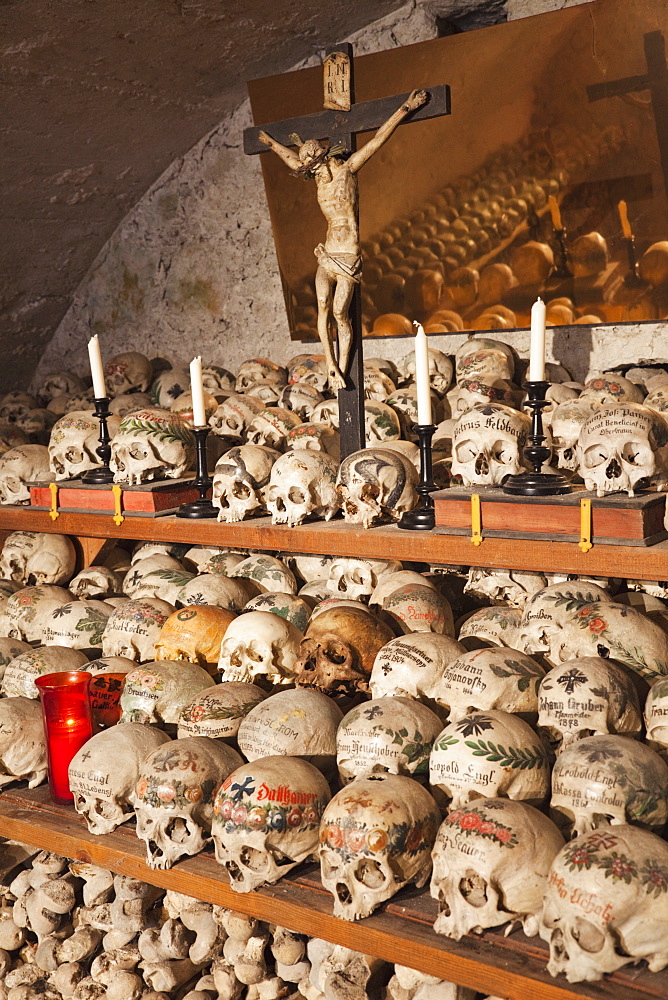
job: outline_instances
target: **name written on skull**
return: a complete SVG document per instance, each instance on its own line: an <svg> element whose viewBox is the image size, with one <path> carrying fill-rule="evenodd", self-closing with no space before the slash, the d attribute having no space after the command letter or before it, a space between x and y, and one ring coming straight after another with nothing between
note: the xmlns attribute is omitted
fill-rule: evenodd
<svg viewBox="0 0 668 1000"><path fill-rule="evenodd" d="M603 924L607 923L613 915L613 909L611 903L603 903L597 895L586 892L579 888L569 889L563 877L558 875L555 871L551 871L548 880L548 884L554 887L561 899L569 898L571 905L577 906L587 914L598 916Z"/></svg>

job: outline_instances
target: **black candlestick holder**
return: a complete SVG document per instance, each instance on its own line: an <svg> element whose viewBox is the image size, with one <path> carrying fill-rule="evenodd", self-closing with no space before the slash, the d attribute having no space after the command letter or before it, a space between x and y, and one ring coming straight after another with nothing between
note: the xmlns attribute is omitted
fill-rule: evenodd
<svg viewBox="0 0 668 1000"><path fill-rule="evenodd" d="M542 467L550 458L550 449L544 445L547 436L543 433L542 409L550 404L545 397L550 382L543 381L528 381L523 384L529 396L524 405L532 409L532 421L528 444L523 453L533 467L533 471L508 477L503 484L502 490L510 495L531 496L540 496L561 495L571 492L572 486L562 474L542 473Z"/></svg>
<svg viewBox="0 0 668 1000"><path fill-rule="evenodd" d="M94 398L95 414L99 418L100 428L99 439L100 443L96 451L101 461L101 465L83 474L81 478L83 482L96 485L113 483L113 474L110 467L111 448L107 420L111 413L108 407L110 401L109 397Z"/></svg>
<svg viewBox="0 0 668 1000"><path fill-rule="evenodd" d="M644 282L639 273L635 245L635 238L632 234L630 237L625 237L626 248L629 267L629 271L624 279L624 284L628 287L638 287L643 286Z"/></svg>
<svg viewBox="0 0 668 1000"><path fill-rule="evenodd" d="M419 498L417 506L412 510L404 513L398 523L398 528L416 530L433 530L435 526L434 502L430 495L438 488L433 481L431 441L436 428L433 424L425 425L415 424L415 432L418 434L421 460L420 473L420 480L416 488Z"/></svg>
<svg viewBox="0 0 668 1000"><path fill-rule="evenodd" d="M200 499L192 502L180 505L176 513L177 517L196 519L201 518L209 518L217 516L217 512L207 494L212 484L212 480L208 477L208 467L206 447L207 438L211 427L204 426L193 428L196 446L196 475L194 483L200 494Z"/></svg>
<svg viewBox="0 0 668 1000"><path fill-rule="evenodd" d="M567 237L566 227L558 228L554 228L554 234L556 245L555 275L563 280L573 276L568 264L568 256L566 243Z"/></svg>

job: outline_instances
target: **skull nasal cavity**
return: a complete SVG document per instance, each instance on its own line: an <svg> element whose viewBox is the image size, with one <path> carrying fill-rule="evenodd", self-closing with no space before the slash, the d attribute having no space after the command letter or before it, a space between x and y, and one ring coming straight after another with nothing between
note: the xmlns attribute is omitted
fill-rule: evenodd
<svg viewBox="0 0 668 1000"><path fill-rule="evenodd" d="M484 475L488 474L489 470L489 466L487 458L482 452L477 457L475 463L475 470L476 474L480 475Z"/></svg>
<svg viewBox="0 0 668 1000"><path fill-rule="evenodd" d="M622 473L621 467L617 459L612 459L608 465L606 469L606 477L609 479L615 479L620 477Z"/></svg>

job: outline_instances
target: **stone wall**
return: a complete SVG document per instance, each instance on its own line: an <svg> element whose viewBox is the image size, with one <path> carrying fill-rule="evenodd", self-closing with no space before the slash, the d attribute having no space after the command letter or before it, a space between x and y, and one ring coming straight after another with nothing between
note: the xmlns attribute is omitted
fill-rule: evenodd
<svg viewBox="0 0 668 1000"><path fill-rule="evenodd" d="M300 351L300 344L290 340L258 157L245 157L240 145L242 129L252 123L248 100L244 102L186 154L174 161L122 222L91 267L43 357L36 377L59 367L87 370L85 344L91 333L100 333L106 355L132 348L175 361L188 361L195 352L234 371L247 356L262 355L281 363ZM410 3L351 37L358 55L436 37L439 24L472 26L476 13L481 21L511 19L574 5L573 0L507 0L505 7L480 0ZM665 324L624 325L619 327L579 327L548 330L548 355L566 362L576 377L637 358L668 357L668 348L660 347ZM366 354L400 359L411 348L406 339L366 341ZM523 353L529 348L527 331L503 335ZM451 352L462 337L434 338L434 345Z"/></svg>

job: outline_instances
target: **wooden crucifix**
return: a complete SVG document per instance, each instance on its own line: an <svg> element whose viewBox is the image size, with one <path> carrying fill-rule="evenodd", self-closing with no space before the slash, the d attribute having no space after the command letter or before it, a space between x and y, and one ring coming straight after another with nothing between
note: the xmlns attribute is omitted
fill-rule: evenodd
<svg viewBox="0 0 668 1000"><path fill-rule="evenodd" d="M324 67L324 111L244 130L244 152L254 154L272 150L290 167L295 175L315 178L318 202L327 223L325 242L314 249L318 262L315 281L318 310L318 335L324 351L331 389L338 391L342 459L365 446L364 423L364 390L361 313L359 287L362 264L359 235L357 172L404 121L425 120L450 113L449 88L445 85L388 98L354 104L352 45L339 45L327 51ZM360 150L356 149L356 134L375 129L375 134ZM334 356L334 332L338 341L338 357Z"/></svg>
<svg viewBox="0 0 668 1000"><path fill-rule="evenodd" d="M665 190L668 196L668 69L666 61L665 42L662 32L657 30L644 34L644 49L647 72L643 74L587 86L587 93L590 102L640 91L649 90L663 173Z"/></svg>

